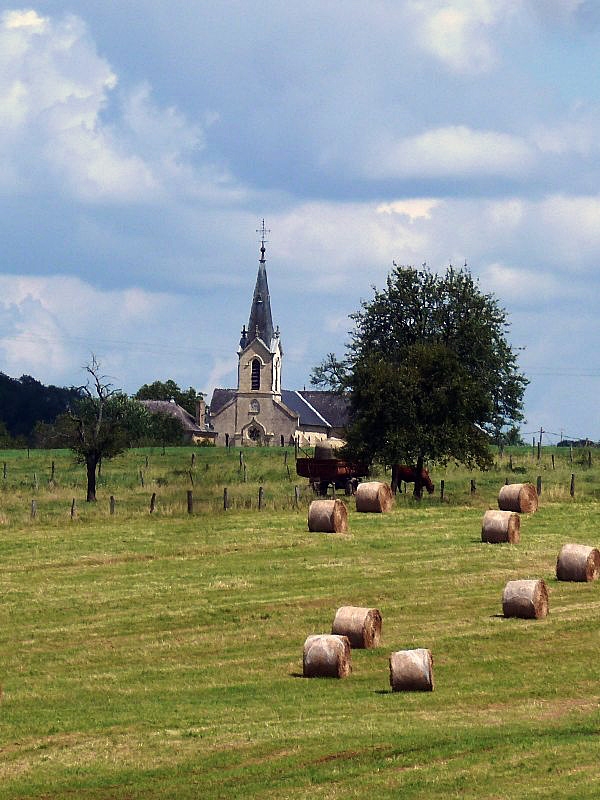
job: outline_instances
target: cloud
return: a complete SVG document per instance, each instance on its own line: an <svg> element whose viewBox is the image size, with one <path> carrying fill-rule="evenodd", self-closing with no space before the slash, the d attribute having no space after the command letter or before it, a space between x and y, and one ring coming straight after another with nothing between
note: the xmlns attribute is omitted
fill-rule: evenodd
<svg viewBox="0 0 600 800"><path fill-rule="evenodd" d="M59 18L41 17L34 11L4 12L0 20L0 162L6 168L0 171L0 192L9 193L45 190L88 203L145 203L162 201L168 195L184 192L205 193L210 185L213 195L233 189L228 171L205 164L195 165L195 160L204 147L204 128L199 124L190 124L182 113L173 107L161 108L153 102L150 87L146 83L116 92L117 76L106 60L100 56L83 20L73 14ZM204 114L205 126L215 121L215 114Z"/></svg>
<svg viewBox="0 0 600 800"><path fill-rule="evenodd" d="M564 299L566 293L576 294L576 290L565 287L564 283L555 275L548 273L544 274L521 267L513 267L498 263L493 263L486 266L481 272L481 277L487 289L502 299L502 303L512 305L522 303L523 298L532 298L532 304L547 303Z"/></svg>
<svg viewBox="0 0 600 800"><path fill-rule="evenodd" d="M496 65L498 58L496 47L493 41L494 28L500 23L505 23L507 18L522 6L522 0L426 0L416 0L409 4L413 13L419 41L423 49L451 70L460 73L475 73L488 72Z"/></svg>
<svg viewBox="0 0 600 800"><path fill-rule="evenodd" d="M531 147L521 138L500 132L474 130L465 125L456 125L432 129L411 137L381 143L367 160L364 172L368 178L413 177L442 177L515 176L529 170L533 164L535 154Z"/></svg>

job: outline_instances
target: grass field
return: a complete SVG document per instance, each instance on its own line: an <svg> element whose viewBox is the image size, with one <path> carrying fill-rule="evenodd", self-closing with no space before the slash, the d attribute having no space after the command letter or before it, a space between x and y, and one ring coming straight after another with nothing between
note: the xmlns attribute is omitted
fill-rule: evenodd
<svg viewBox="0 0 600 800"><path fill-rule="evenodd" d="M600 733L600 584L559 583L555 578L556 558L563 542L600 545L600 467L562 448L544 452L540 461L528 448L505 455L489 473L471 473L455 468L432 471L437 493L418 504L408 495L398 496L392 514L357 514L349 497L349 534L309 534L306 514L312 496L294 472L293 452L256 450L240 451L176 448L135 451L104 465L96 504L85 504L84 471L65 452L0 451L0 534L0 684L0 798L597 798ZM302 646L308 634L327 632L340 605L376 606L383 616L383 642L377 650L352 652L353 674L343 681L302 678ZM520 545L481 543L481 518L506 480L535 482L543 479L539 512L522 518ZM433 652L436 687L432 693L391 693L387 658L393 650L425 646ZM550 615L542 621L503 618L501 594L508 579L542 577L550 589ZM187 513L187 491L193 491L194 513ZM228 488L230 508L223 510L223 488ZM439 480L445 480L445 501L440 503ZM149 513L150 494L156 493L156 511ZM575 495L570 497L570 475L575 474ZM263 489L263 508L258 510L258 487Z"/></svg>

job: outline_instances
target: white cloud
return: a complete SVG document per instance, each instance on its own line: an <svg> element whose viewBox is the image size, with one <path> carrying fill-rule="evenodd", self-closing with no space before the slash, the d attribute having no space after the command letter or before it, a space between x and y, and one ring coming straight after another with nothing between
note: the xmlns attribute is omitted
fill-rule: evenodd
<svg viewBox="0 0 600 800"><path fill-rule="evenodd" d="M407 217L411 221L422 218L430 219L432 211L442 202L436 198L411 198L380 204L377 208L377 213L382 214L396 214Z"/></svg>
<svg viewBox="0 0 600 800"><path fill-rule="evenodd" d="M191 124L175 107L161 108L153 103L148 85L142 85L116 95L117 76L105 59L99 56L85 24L78 16L69 15L59 19L40 17L35 11L5 12L0 20L0 153L5 168L0 175L0 191L11 192L49 188L69 197L88 202L155 202L170 194L212 192L212 196L235 189L227 173L208 166L198 170L192 164L205 143L202 126ZM215 115L205 114L205 125L215 121Z"/></svg>
<svg viewBox="0 0 600 800"><path fill-rule="evenodd" d="M89 360L90 352L99 350L111 353L110 362L119 363L119 354L128 343L134 346L153 317L158 320L174 302L164 294L153 294L138 288L108 291L98 290L80 279L60 276L46 278L27 276L0 275L0 352L2 356L3 371L14 375L28 373L51 382L77 380L79 368Z"/></svg>
<svg viewBox="0 0 600 800"><path fill-rule="evenodd" d="M486 72L496 65L498 56L493 38L494 28L522 6L522 0L414 0L409 5L414 15L418 39L423 49L453 71L461 73L475 73Z"/></svg>
<svg viewBox="0 0 600 800"><path fill-rule="evenodd" d="M368 178L413 177L462 177L519 175L530 168L534 161L534 151L522 138L499 132L474 130L463 124L432 129L418 135L397 140L380 143L367 159L364 171Z"/></svg>
<svg viewBox="0 0 600 800"><path fill-rule="evenodd" d="M486 291L492 291L497 297L502 298L503 304L522 305L524 299L529 298L532 305L551 302L563 299L568 291L563 283L556 275L529 270L523 267L512 267L499 263L492 263L482 270L481 277L486 287Z"/></svg>

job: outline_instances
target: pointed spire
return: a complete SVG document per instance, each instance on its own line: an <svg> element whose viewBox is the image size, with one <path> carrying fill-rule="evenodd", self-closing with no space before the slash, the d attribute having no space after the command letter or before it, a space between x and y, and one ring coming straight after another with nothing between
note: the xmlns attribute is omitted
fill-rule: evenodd
<svg viewBox="0 0 600 800"><path fill-rule="evenodd" d="M261 237L260 259L257 277L246 335L239 343L243 348L255 338L259 338L270 348L275 334L271 312L270 299L267 279L265 251L266 235L270 232L266 229L264 219L261 228L257 230Z"/></svg>

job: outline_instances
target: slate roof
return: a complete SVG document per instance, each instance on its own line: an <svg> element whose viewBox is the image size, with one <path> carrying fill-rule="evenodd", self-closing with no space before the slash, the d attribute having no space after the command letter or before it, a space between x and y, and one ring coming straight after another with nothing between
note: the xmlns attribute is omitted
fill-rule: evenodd
<svg viewBox="0 0 600 800"><path fill-rule="evenodd" d="M211 416L218 414L231 400L235 398L237 391L236 389L216 388L215 387L210 404L210 412Z"/></svg>
<svg viewBox="0 0 600 800"><path fill-rule="evenodd" d="M303 389L299 393L305 401L309 403L319 414L325 418L332 427L339 428L345 427L349 421L349 402L347 398L335 392L314 390L308 391Z"/></svg>
<svg viewBox="0 0 600 800"><path fill-rule="evenodd" d="M348 403L345 398L332 392L322 391L306 391L282 390L282 402L293 412L298 415L301 426L311 427L316 426L320 427L329 426L336 428L343 428L348 423ZM215 388L213 394L210 406L211 417L217 414L236 396L236 389Z"/></svg>
<svg viewBox="0 0 600 800"><path fill-rule="evenodd" d="M282 390L282 402L299 417L300 425L321 427L329 425L328 421L321 416L301 395L299 392L291 390Z"/></svg>
<svg viewBox="0 0 600 800"><path fill-rule="evenodd" d="M250 313L247 331L243 331L239 346L244 349L256 338L260 338L270 349L275 335L272 317L264 253L264 245L262 246L262 256L259 266Z"/></svg>
<svg viewBox="0 0 600 800"><path fill-rule="evenodd" d="M160 413L167 414L174 417L180 421L184 432L191 434L201 434L206 433L206 429L202 429L196 422L193 416L186 410L174 402L163 400L141 400L140 402L152 413Z"/></svg>

